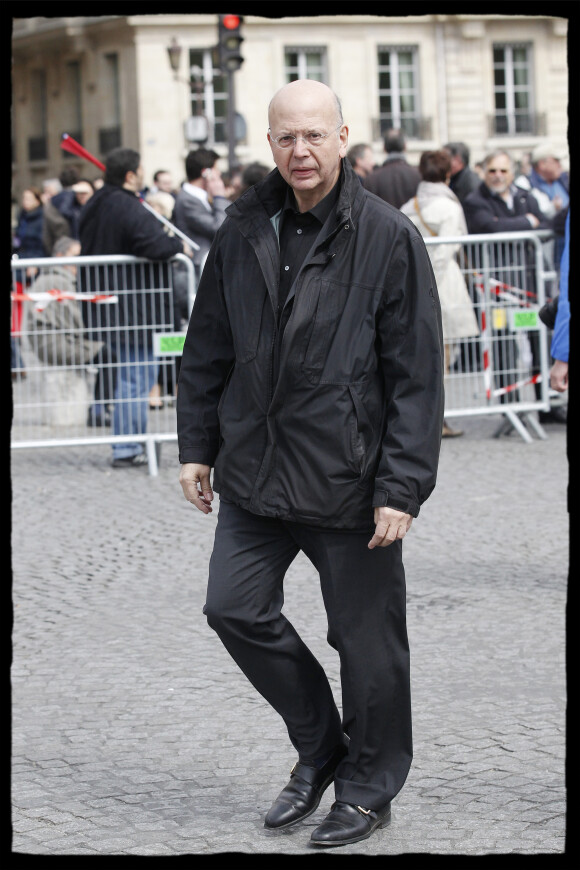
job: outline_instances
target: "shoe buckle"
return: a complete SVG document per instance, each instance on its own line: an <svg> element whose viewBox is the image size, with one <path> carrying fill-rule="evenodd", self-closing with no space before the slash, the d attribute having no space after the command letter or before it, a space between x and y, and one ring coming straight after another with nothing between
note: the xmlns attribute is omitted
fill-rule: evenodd
<svg viewBox="0 0 580 870"><path fill-rule="evenodd" d="M362 813L366 815L370 815L372 811L373 810L367 809L365 809L365 808L358 805L356 805L356 808Z"/></svg>

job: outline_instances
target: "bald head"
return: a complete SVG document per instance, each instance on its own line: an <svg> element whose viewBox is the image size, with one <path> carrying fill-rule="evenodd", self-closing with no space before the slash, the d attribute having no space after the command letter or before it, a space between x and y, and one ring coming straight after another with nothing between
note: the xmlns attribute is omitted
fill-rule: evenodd
<svg viewBox="0 0 580 870"><path fill-rule="evenodd" d="M273 129L272 120L280 111L287 112L293 108L304 114L310 109L316 112L327 110L334 113L335 121L335 126L342 125L343 121L341 105L337 96L328 86L315 80L304 79L294 81L280 88L274 95L270 102L268 109L268 119L270 128Z"/></svg>

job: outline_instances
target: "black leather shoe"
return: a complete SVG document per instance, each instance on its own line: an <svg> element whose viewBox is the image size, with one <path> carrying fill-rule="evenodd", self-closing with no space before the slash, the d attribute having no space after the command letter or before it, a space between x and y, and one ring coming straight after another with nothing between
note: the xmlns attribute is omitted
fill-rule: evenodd
<svg viewBox="0 0 580 870"><path fill-rule="evenodd" d="M388 825L391 818L391 807L389 802L382 810L368 810L362 807L340 802L335 802L326 818L312 833L310 843L314 845L329 846L338 846L357 842L370 836L375 829Z"/></svg>
<svg viewBox="0 0 580 870"><path fill-rule="evenodd" d="M287 827L310 816L317 808L324 792L334 779L335 770L348 751L346 746L339 746L321 768L307 765L297 762L292 769L289 783L281 792L272 805L265 818L264 827L270 829L279 829Z"/></svg>

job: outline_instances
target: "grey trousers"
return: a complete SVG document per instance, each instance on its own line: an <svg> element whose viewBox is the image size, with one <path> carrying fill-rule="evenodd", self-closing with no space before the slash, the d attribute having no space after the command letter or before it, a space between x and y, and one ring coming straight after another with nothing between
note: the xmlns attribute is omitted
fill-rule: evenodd
<svg viewBox="0 0 580 870"><path fill-rule="evenodd" d="M336 770L335 799L372 809L381 809L403 786L412 761L412 740L408 640L406 626L406 593L401 541L369 551L367 545L375 529L364 532L328 529L258 516L222 500L220 504L204 614L232 657L257 690L282 717L302 763L326 756L348 735L348 754ZM325 672L283 613L283 582L286 571L300 550L308 557L319 574L328 623L327 641L339 654L342 697L341 717Z"/></svg>

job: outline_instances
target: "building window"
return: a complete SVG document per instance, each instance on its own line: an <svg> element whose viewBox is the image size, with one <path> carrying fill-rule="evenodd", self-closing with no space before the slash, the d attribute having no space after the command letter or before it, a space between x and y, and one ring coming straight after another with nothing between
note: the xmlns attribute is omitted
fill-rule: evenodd
<svg viewBox="0 0 580 870"><path fill-rule="evenodd" d="M101 99L102 124L99 130L99 148L101 153L105 154L113 148L121 146L122 142L121 131L121 108L118 54L114 53L104 55L104 67L100 89Z"/></svg>
<svg viewBox="0 0 580 870"><path fill-rule="evenodd" d="M429 136L428 119L421 118L419 92L418 51L416 46L378 46L378 67L379 129L375 132L381 137L391 128L400 129L410 138L425 138Z"/></svg>
<svg viewBox="0 0 580 870"><path fill-rule="evenodd" d="M313 79L328 85L327 62L326 48L322 47L287 47L285 51L284 70L286 83L301 79Z"/></svg>
<svg viewBox="0 0 580 870"><path fill-rule="evenodd" d="M41 160L46 160L48 156L47 129L47 96L46 75L45 71L39 69L31 72L31 90L32 108L31 115L32 135L28 141L28 156L30 161Z"/></svg>
<svg viewBox="0 0 580 870"><path fill-rule="evenodd" d="M534 114L531 52L531 46L524 44L495 44L493 49L494 98L495 108L493 134L500 135L535 134L539 132L539 118Z"/></svg>
<svg viewBox="0 0 580 870"><path fill-rule="evenodd" d="M81 144L83 144L82 122L82 103L81 70L79 61L73 61L66 64L65 71L66 93L66 97L62 112L62 119L66 126L61 131L61 133L67 133L73 138ZM63 152L65 157L75 157L68 152Z"/></svg>
<svg viewBox="0 0 580 870"><path fill-rule="evenodd" d="M191 85L191 115L202 114L207 118L209 131L207 146L211 148L216 144L226 143L228 94L227 79L218 68L213 65L213 49L191 49L189 53Z"/></svg>

